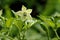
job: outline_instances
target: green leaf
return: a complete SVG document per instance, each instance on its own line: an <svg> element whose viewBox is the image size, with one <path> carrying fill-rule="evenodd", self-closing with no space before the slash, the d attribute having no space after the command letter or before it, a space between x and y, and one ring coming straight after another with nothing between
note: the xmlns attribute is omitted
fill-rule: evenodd
<svg viewBox="0 0 60 40"><path fill-rule="evenodd" d="M10 28L9 32L9 36L14 37L15 37L19 34L19 30L17 26L16 28L16 25L12 24L12 26Z"/></svg>
<svg viewBox="0 0 60 40"><path fill-rule="evenodd" d="M54 20L57 28L59 28L60 26L60 16L56 16L55 18L54 16Z"/></svg>
<svg viewBox="0 0 60 40"><path fill-rule="evenodd" d="M56 37L51 40L58 40Z"/></svg>
<svg viewBox="0 0 60 40"><path fill-rule="evenodd" d="M5 23L5 26L9 28L11 25L13 21L13 19L11 18L9 19L7 19Z"/></svg>
<svg viewBox="0 0 60 40"><path fill-rule="evenodd" d="M14 20L14 24L20 29L21 32L23 26L23 22L20 20Z"/></svg>
<svg viewBox="0 0 60 40"><path fill-rule="evenodd" d="M2 16L6 18L12 18L13 17L14 19L15 16L12 12L8 5L5 5Z"/></svg>
<svg viewBox="0 0 60 40"><path fill-rule="evenodd" d="M2 10L0 10L0 17L2 14Z"/></svg>
<svg viewBox="0 0 60 40"><path fill-rule="evenodd" d="M60 17L60 13L58 12L56 12L51 16L56 17Z"/></svg>
<svg viewBox="0 0 60 40"><path fill-rule="evenodd" d="M55 25L53 21L47 17L45 16L40 16L40 17L47 25L52 27L53 29L55 26Z"/></svg>
<svg viewBox="0 0 60 40"><path fill-rule="evenodd" d="M60 27L60 20L58 20L56 24L57 24L57 27Z"/></svg>

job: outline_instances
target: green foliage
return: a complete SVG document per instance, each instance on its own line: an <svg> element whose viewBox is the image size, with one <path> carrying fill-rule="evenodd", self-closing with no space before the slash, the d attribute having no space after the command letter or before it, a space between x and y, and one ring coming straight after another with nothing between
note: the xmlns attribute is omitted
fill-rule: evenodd
<svg viewBox="0 0 60 40"><path fill-rule="evenodd" d="M14 39L16 37L16 38L19 38L17 40L25 40L25 33L27 31L27 29L29 29L32 25L38 21L34 19L31 17L30 13L32 12L32 9L28 9L27 11L25 6L22 6L22 11L14 12L14 11L12 11L13 12L14 16L16 16L16 17L13 17L10 9L9 9L9 7L6 6L5 9L4 15L2 14L2 11L0 13L1 13L1 16L0 16L1 18L0 19L1 22L0 24L3 23L3 24L1 25L3 27L3 29L1 29L1 34L3 34L3 37L5 35L6 36L12 37L11 39L14 40ZM5 29L6 31L3 30ZM3 38L4 40L6 40ZM8 13L10 13L8 14ZM3 15L3 16L2 15ZM24 19L23 18L24 18ZM6 30L7 29L7 30ZM5 33L4 33L5 32ZM3 33L4 33L4 34ZM1 39L2 40L2 39ZM7 40L7 39L6 39Z"/></svg>
<svg viewBox="0 0 60 40"><path fill-rule="evenodd" d="M60 38L57 32L58 28L60 28L60 7L59 3L60 5L60 0L47 0L47 4L46 2L45 7L41 7L43 6L36 2L38 0L29 0L31 1L27 0L19 0L26 3L28 8L28 9L26 8L23 4L21 9L22 10L20 10L16 12L14 10L10 9L10 5L13 1L14 3L14 0L7 0L3 1L5 0L0 0L0 5L2 8L0 11L0 40L60 40ZM36 3L36 9L39 14L40 12L40 14L36 16L40 19L34 18L32 17L31 14L33 10L33 9L29 9L30 8L32 8L33 4L35 6Z"/></svg>

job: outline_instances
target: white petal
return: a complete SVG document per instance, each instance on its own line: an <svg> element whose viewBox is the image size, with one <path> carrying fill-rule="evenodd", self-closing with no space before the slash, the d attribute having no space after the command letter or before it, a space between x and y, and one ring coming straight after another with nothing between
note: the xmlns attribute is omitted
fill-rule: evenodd
<svg viewBox="0 0 60 40"><path fill-rule="evenodd" d="M14 13L17 13L13 10L10 10Z"/></svg>
<svg viewBox="0 0 60 40"><path fill-rule="evenodd" d="M22 6L22 10L23 12L26 11L27 8L23 5Z"/></svg>
<svg viewBox="0 0 60 40"><path fill-rule="evenodd" d="M18 11L15 13L22 13L22 11Z"/></svg>
<svg viewBox="0 0 60 40"><path fill-rule="evenodd" d="M29 13L29 15L32 11L32 9L28 9L27 8L26 13Z"/></svg>
<svg viewBox="0 0 60 40"><path fill-rule="evenodd" d="M17 13L16 11L16 15L22 16L23 14L23 12L22 11L18 11Z"/></svg>
<svg viewBox="0 0 60 40"><path fill-rule="evenodd" d="M28 15L27 18L27 20L32 20L32 19L31 15Z"/></svg>

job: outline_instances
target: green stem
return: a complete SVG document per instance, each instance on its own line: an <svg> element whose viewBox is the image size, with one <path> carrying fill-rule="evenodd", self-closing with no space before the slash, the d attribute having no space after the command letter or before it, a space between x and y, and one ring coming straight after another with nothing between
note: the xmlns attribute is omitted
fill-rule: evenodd
<svg viewBox="0 0 60 40"><path fill-rule="evenodd" d="M23 31L23 35L22 40L25 40L25 32L27 31Z"/></svg>
<svg viewBox="0 0 60 40"><path fill-rule="evenodd" d="M19 31L18 40L21 40L21 36Z"/></svg>
<svg viewBox="0 0 60 40"><path fill-rule="evenodd" d="M58 40L60 39L55 29L54 31Z"/></svg>
<svg viewBox="0 0 60 40"><path fill-rule="evenodd" d="M21 32L18 26L17 26L19 30L18 40L22 40L21 37Z"/></svg>
<svg viewBox="0 0 60 40"><path fill-rule="evenodd" d="M55 22L55 30L53 27L53 29L58 40L60 40L59 36L58 35L56 29L57 31L56 27L57 29L57 24L56 23L57 23L55 19L54 23Z"/></svg>
<svg viewBox="0 0 60 40"><path fill-rule="evenodd" d="M13 40L13 38L9 36L4 35L0 35L0 37L8 38L12 40Z"/></svg>
<svg viewBox="0 0 60 40"><path fill-rule="evenodd" d="M47 26L47 32L48 40L50 40L49 30Z"/></svg>

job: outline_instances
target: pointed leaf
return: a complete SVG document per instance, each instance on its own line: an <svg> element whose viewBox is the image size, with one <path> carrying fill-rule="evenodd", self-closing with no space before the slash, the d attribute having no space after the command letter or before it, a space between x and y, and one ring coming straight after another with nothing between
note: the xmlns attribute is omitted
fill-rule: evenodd
<svg viewBox="0 0 60 40"><path fill-rule="evenodd" d="M5 26L9 28L11 25L13 21L14 20L10 18L10 19L7 20L5 24Z"/></svg>

